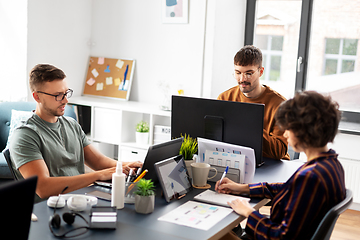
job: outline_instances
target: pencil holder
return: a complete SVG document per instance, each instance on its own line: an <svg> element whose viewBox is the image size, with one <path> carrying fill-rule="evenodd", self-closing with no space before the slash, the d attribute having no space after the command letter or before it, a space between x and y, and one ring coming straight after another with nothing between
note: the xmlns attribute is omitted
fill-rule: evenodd
<svg viewBox="0 0 360 240"><path fill-rule="evenodd" d="M125 185L125 203L130 204L134 204L135 202L135 196L134 192L137 190L137 186L138 182L134 183L135 182L126 182Z"/></svg>

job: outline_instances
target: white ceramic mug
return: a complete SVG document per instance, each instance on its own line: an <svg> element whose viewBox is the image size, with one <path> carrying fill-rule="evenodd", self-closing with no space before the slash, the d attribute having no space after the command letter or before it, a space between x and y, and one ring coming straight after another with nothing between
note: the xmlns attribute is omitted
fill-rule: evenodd
<svg viewBox="0 0 360 240"><path fill-rule="evenodd" d="M192 173L192 177L193 185L198 187L202 187L206 186L207 182L207 180L214 178L217 174L217 169L213 167L209 166L211 165L207 163L192 163L191 166ZM213 176L209 177L208 178L209 170L211 169L215 170L215 174Z"/></svg>

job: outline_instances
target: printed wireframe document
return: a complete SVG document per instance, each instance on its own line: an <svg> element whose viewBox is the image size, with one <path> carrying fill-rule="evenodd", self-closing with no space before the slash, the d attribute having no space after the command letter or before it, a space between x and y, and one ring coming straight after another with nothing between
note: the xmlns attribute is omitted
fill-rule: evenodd
<svg viewBox="0 0 360 240"><path fill-rule="evenodd" d="M249 198L238 196L228 194L220 193L213 191L208 189L208 190L205 191L195 196L194 199L195 200L212 204L228 207L231 207L226 203L238 199L245 200L249 202L250 200L250 198Z"/></svg>
<svg viewBox="0 0 360 240"><path fill-rule="evenodd" d="M206 150L222 152L238 154L245 155L245 171L242 169L240 169L241 173L244 172L244 183L249 183L253 182L253 179L255 172L256 163L254 150L252 148L241 146L236 145L208 139L198 137L198 157L197 162L205 162L206 158L205 156Z"/></svg>
<svg viewBox="0 0 360 240"><path fill-rule="evenodd" d="M244 172L245 170L245 155L232 153L222 152L216 151L206 150L205 156L205 160L204 162L208 163L213 166L229 167L229 169L238 169L241 171L239 172ZM240 179L239 183L244 183L245 174L240 174Z"/></svg>

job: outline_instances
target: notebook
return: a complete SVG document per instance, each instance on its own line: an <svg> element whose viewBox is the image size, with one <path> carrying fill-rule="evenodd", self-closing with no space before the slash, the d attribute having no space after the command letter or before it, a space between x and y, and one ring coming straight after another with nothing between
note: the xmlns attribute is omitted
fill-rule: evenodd
<svg viewBox="0 0 360 240"><path fill-rule="evenodd" d="M1 211L0 226L4 231L2 234L8 233L8 236L11 236L11 239L28 239L29 230L31 222L31 216L33 208L37 181L37 176L35 176L30 178L17 181L14 181L0 185L0 205L2 209Z"/></svg>
<svg viewBox="0 0 360 240"><path fill-rule="evenodd" d="M226 203L238 199L243 199L247 201L250 201L250 198L243 197L239 196L234 196L234 195L219 193L211 190L207 190L195 196L194 199L195 200L204 202L217 205L228 207L231 207Z"/></svg>

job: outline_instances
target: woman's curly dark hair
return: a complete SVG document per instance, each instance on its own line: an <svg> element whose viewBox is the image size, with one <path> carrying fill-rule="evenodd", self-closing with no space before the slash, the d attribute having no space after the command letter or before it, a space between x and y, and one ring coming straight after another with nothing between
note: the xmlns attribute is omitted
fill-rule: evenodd
<svg viewBox="0 0 360 240"><path fill-rule="evenodd" d="M323 147L329 142L333 142L333 141L338 130L339 121L341 116L338 103L332 101L331 96L324 96L314 91L305 91L296 93L295 97L284 102L280 105L275 115L275 119L279 127L283 130L291 130L299 141L299 144L304 147Z"/></svg>

